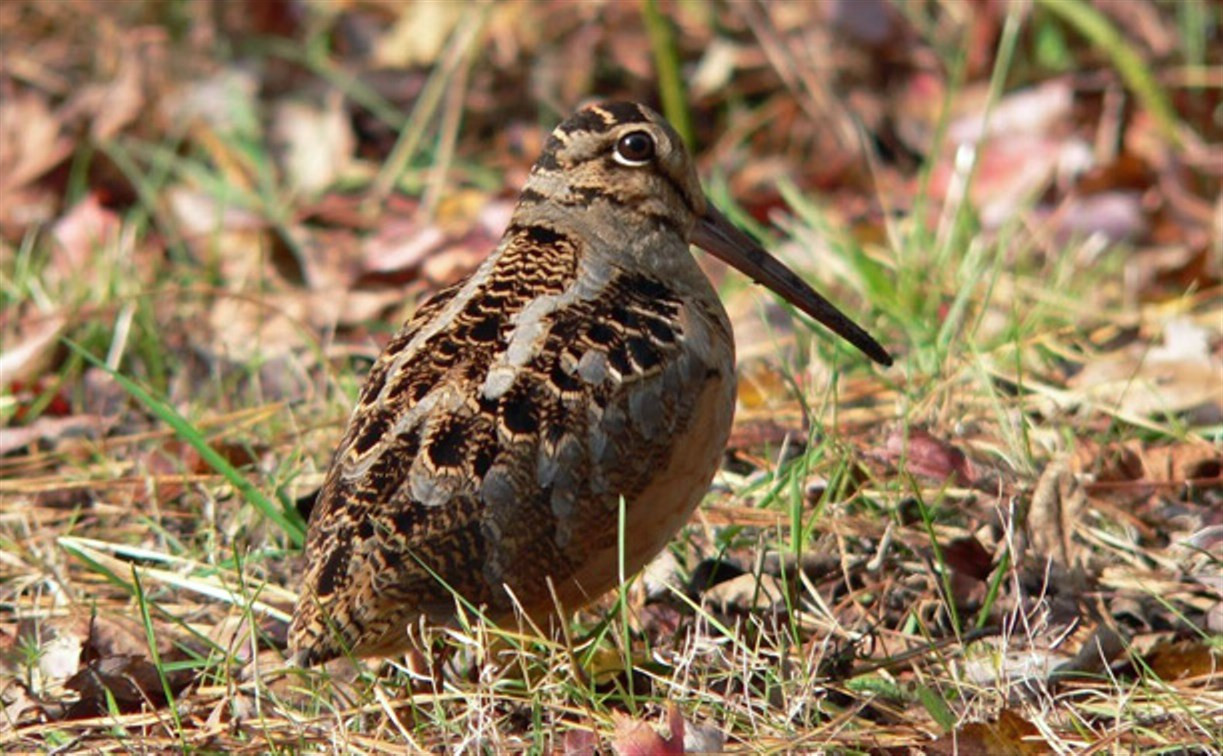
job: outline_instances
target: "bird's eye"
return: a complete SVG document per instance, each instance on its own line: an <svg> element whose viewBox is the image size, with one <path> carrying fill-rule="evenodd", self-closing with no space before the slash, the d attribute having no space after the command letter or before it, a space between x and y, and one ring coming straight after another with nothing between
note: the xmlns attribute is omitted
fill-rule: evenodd
<svg viewBox="0 0 1223 756"><path fill-rule="evenodd" d="M621 137L615 147L614 158L618 163L631 167L638 167L647 164L653 157L655 153L655 143L653 137L645 131L633 131Z"/></svg>

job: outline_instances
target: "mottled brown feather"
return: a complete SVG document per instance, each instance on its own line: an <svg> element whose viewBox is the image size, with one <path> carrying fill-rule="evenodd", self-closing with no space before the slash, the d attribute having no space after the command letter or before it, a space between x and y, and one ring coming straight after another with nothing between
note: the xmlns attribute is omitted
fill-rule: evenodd
<svg viewBox="0 0 1223 756"><path fill-rule="evenodd" d="M616 585L619 504L625 502L629 540L625 568L636 572L689 516L709 484L729 431L734 402L734 357L730 326L715 293L689 253L688 242L707 206L690 159L673 130L655 112L634 103L610 103L583 109L552 131L499 246L471 277L441 292L420 308L388 344L367 379L310 518L302 589L288 638L297 663L314 664L348 653L360 656L392 653L408 646L407 626L423 618L436 624L454 621L457 596L499 621L512 616L516 604L536 618L553 610L553 590L565 608L574 608ZM640 132L649 136L650 160L626 160L617 140Z"/></svg>

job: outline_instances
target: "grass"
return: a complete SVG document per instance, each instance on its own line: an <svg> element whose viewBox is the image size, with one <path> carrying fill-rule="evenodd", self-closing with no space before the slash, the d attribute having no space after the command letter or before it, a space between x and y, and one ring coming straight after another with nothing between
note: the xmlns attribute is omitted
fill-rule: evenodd
<svg viewBox="0 0 1223 756"><path fill-rule="evenodd" d="M1022 207L1001 228L986 231L967 200L978 164L965 163L960 194L929 224L931 159L906 217L889 216L883 241L853 236L838 209L783 178L777 186L788 210L776 219L788 239L822 243L828 256L802 270L904 355L897 369L871 373L853 351L788 324L767 332L779 352L764 375L781 387L740 410L738 429L784 427L790 433L737 449L699 514L669 547L681 569L648 604L646 578L628 578L615 596L577 615L560 638L541 638L528 627L431 629L426 646L449 654L288 675L279 670L285 623L297 589L296 555L305 533L292 499L316 486L353 399L367 344L336 360L337 335L299 324L306 343L278 358L208 354L208 314L219 302L276 293L267 243L252 243L260 267L241 287L221 270L237 239L221 226L202 239L183 228L163 202L171 187L190 185L218 206L257 216L259 240L289 234L296 215L253 101L237 101L240 128L203 140L184 134L122 138L77 152L67 194L82 197L99 160L125 175L137 194L116 232L97 243L90 281L58 270L54 240L34 229L3 256L0 305L65 319L63 354L33 399L0 404L6 422L33 423L66 391L76 408L105 404L118 419L114 430L0 457L0 599L20 663L7 662L19 687L57 713L75 697L43 669L54 636L85 638L110 658L133 656L168 704L129 705L107 689L99 712L89 717L20 719L0 726L4 749L355 750L551 750L587 742L625 744L625 718L664 727L673 703L690 734L734 749L771 752L919 747L978 722L1007 722L1048 748L1169 752L1223 748L1223 695L1213 670L1223 646L1197 624L1210 595L1186 575L1219 573L1218 553L1164 544L1094 481L1043 477L1085 447L1219 446L1218 429L1087 402L1074 412L1045 401L1075 399L1060 377L1104 352L1119 316L1141 322L1112 283L1132 251L1119 245L1080 265L1076 240L1049 247ZM434 209L455 158L466 72L483 14L453 36L408 115L344 71L317 36L303 49L268 41L267 53L296 61L398 130L392 157L364 184L364 211L381 209L408 166L426 175L411 186ZM1086 501L1068 537L1089 567L1096 610L1066 620L1057 583L1037 583L1023 517L1039 490L1053 491L1065 508ZM1097 629L1126 622L1117 599L1159 606L1160 631L1125 633L1128 661L1054 677L1045 668L1067 663ZM919 473L930 452L915 439L924 428L985 472L973 482L937 482ZM683 107L678 43L651 2L650 49L667 71L669 113ZM713 589L683 590L702 560L739 567L750 586L723 610ZM1015 5L1006 21L988 89L991 103L1003 95L1026 20ZM1177 676L1147 651L1168 637L1191 638L1194 675ZM962 547L985 541L986 573L966 600ZM1097 24L1123 79L1146 101L1151 89ZM948 45L949 107L967 77L962 51ZM726 183L714 181L710 193L733 217L752 226ZM1207 294L1178 305L1182 313L1216 313ZM723 286L732 305L754 295L739 281ZM1191 66L1206 58L1200 38L1187 47ZM949 110L939 118L932 156L945 136ZM151 262L138 260L143 245L165 250ZM1188 489L1188 503L1204 501L1209 489ZM735 310L769 317L768 306Z"/></svg>

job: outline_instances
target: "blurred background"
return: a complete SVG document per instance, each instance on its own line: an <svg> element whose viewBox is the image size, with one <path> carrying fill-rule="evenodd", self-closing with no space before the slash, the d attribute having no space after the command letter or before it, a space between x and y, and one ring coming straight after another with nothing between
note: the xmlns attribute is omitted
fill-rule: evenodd
<svg viewBox="0 0 1223 756"><path fill-rule="evenodd" d="M801 237L782 257L835 288L847 284L890 319L866 318L893 341L929 338L954 294L953 263L977 232L993 233L1015 220L1024 235L1002 254L1031 261L1073 254L1086 266L1102 246L1127 244L1121 296L1130 302L1218 283L1221 107L1219 5L1202 1L827 0L820 2L443 2L267 0L244 2L32 0L1 5L0 236L9 270L25 244L50 267L49 300L95 299L80 286L120 291L174 284L212 301L204 313L183 311L181 296L149 302L168 352L184 344L238 362L302 351L318 333L362 334L374 316L396 323L419 296L470 271L494 244L547 131L581 103L600 98L638 99L663 111L694 148L711 196L756 233ZM3 332L10 341L47 313L12 289L3 296ZM129 235L119 259L99 260L99 241L123 228ZM301 381L279 388L266 386L276 396L301 394ZM1071 240L1092 239L1096 247L1068 249ZM11 379L38 372L9 366ZM48 348L61 328L43 329Z"/></svg>

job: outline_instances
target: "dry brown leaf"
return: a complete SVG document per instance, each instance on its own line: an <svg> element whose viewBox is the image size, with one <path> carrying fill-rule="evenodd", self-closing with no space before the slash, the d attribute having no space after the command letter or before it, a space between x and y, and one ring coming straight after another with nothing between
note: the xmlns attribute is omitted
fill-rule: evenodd
<svg viewBox="0 0 1223 756"><path fill-rule="evenodd" d="M5 384L2 388L10 391L15 382L27 382L37 379L49 365L67 321L65 317L59 314L32 319L26 326L23 332L4 339L4 348L0 355L0 374Z"/></svg>
<svg viewBox="0 0 1223 756"><path fill-rule="evenodd" d="M633 719L617 712L612 714L617 726L611 744L616 753L622 756L661 756L667 754L684 754L684 721L676 705L672 702L668 704L667 717L670 734L666 737L661 736L647 723Z"/></svg>
<svg viewBox="0 0 1223 756"><path fill-rule="evenodd" d="M96 194L90 193L58 219L52 229L52 235L57 244L58 252L54 259L54 267L64 279L79 277L82 270L88 269L97 257L99 248L115 243L122 223L118 215L101 204Z"/></svg>
<svg viewBox="0 0 1223 756"><path fill-rule="evenodd" d="M165 689L162 684L162 676L155 664L145 656L108 656L92 662L66 682L65 686L77 692L79 698L69 706L63 715L66 720L102 716L111 711L113 706L121 713L130 713L149 708L158 708L166 703ZM173 695L189 685L193 675L189 670L165 671L165 677Z"/></svg>
<svg viewBox="0 0 1223 756"><path fill-rule="evenodd" d="M477 244L458 243L450 245L427 256L421 267L421 278L436 288L450 285L475 270L493 248L494 244L481 242Z"/></svg>
<svg viewBox="0 0 1223 756"><path fill-rule="evenodd" d="M4 680L0 685L0 703L3 707L0 711L0 734L6 734L9 730L28 724L36 724L47 713L42 702L35 697L24 683L15 675L6 675Z"/></svg>
<svg viewBox="0 0 1223 756"><path fill-rule="evenodd" d="M78 613L70 617L72 632L79 640L77 657L82 665L63 685L77 692L78 700L68 703L61 716L66 719L99 716L111 711L111 701L122 713L138 711L149 706L158 707L166 702L163 677L173 696L194 680L195 672L188 669L158 669L149 651L146 629L139 617L102 611L87 618ZM194 647L196 652L206 654L207 650L188 633L169 623L153 619L153 635L158 645L158 654L163 664L186 659L185 646Z"/></svg>
<svg viewBox="0 0 1223 756"><path fill-rule="evenodd" d="M306 298L296 293L281 293L262 297L260 302L238 297L225 297L218 300L207 313L212 336L210 345L218 355L235 362L243 363L258 359L263 361L284 357L309 345L311 336L306 327L308 315L327 318L334 323L336 318L335 301L325 298L315 304L321 305L318 310L310 308ZM325 311L321 306L332 305Z"/></svg>
<svg viewBox="0 0 1223 756"><path fill-rule="evenodd" d="M837 2L823 6L829 13L828 21L833 28L844 33L853 40L872 47L878 47L894 37L903 25L899 12L895 6L885 0L852 0L848 2Z"/></svg>
<svg viewBox="0 0 1223 756"><path fill-rule="evenodd" d="M715 38L707 46L695 70L688 78L688 92L695 99L702 98L723 88L735 73L737 68L738 46L725 39Z"/></svg>
<svg viewBox="0 0 1223 756"><path fill-rule="evenodd" d="M788 438L793 440L797 438L799 430L797 421L791 428L772 419L761 419L745 418L743 413L737 414L727 445L727 449L759 449L766 446L782 444Z"/></svg>
<svg viewBox="0 0 1223 756"><path fill-rule="evenodd" d="M1223 453L1208 443L1183 443L1170 446L1162 446L1143 449L1141 455L1146 479L1155 482L1166 482L1183 483L1188 481L1217 479L1223 471Z"/></svg>
<svg viewBox="0 0 1223 756"><path fill-rule="evenodd" d="M255 72L238 66L226 66L216 70L211 77L186 82L157 100L162 121L172 126L172 131L185 129L194 125L206 124L210 128L225 132L241 131L254 125L254 115L258 110L256 99L261 84Z"/></svg>
<svg viewBox="0 0 1223 756"><path fill-rule="evenodd" d="M589 729L572 728L566 731L562 737L562 741L560 753L570 756L594 756L598 751L599 739L596 733Z"/></svg>
<svg viewBox="0 0 1223 756"><path fill-rule="evenodd" d="M1031 646L1012 643L988 644L988 652L967 655L964 664L965 678L977 685L988 687L1005 685L1017 681L1046 680L1055 668L1068 660L1068 655L1053 648ZM1034 640L1043 645L1048 645L1048 634Z"/></svg>
<svg viewBox="0 0 1223 756"><path fill-rule="evenodd" d="M65 417L42 416L25 426L0 428L0 455L8 454L41 441L56 442L66 437L73 436L100 437L116 422L115 418L108 418L96 415L79 414Z"/></svg>
<svg viewBox="0 0 1223 756"><path fill-rule="evenodd" d="M963 451L922 428L895 428L888 436L881 456L885 461L898 466L903 462L905 471L941 482L951 480L957 485L970 487L977 478L974 467Z"/></svg>
<svg viewBox="0 0 1223 756"><path fill-rule="evenodd" d="M1073 82L1068 78L1057 78L1032 87L1009 92L987 111L988 99L978 100L972 111L961 115L948 126L948 137L953 144L976 143L988 138L1004 137L1008 140L1023 136L1045 136L1064 124L1071 114L1074 99ZM969 103L967 99L958 103Z"/></svg>
<svg viewBox="0 0 1223 756"><path fill-rule="evenodd" d="M285 230L284 234L292 238L291 249L283 250L284 255L293 257L279 265L284 278L291 283L302 283L311 290L338 292L352 289L361 274L359 251L361 241L351 229L316 228L304 225L295 225ZM287 264L297 267L296 276L284 271Z"/></svg>
<svg viewBox="0 0 1223 756"><path fill-rule="evenodd" d="M1057 564L1070 568L1077 563L1083 548L1073 537L1083 515L1088 499L1079 480L1068 468L1064 461L1059 460L1049 464L1041 474L1028 507L1025 525L1029 547L1037 560L1053 559Z"/></svg>
<svg viewBox="0 0 1223 756"><path fill-rule="evenodd" d="M944 559L950 568L976 581L986 581L992 572L993 560L991 555L974 536L969 536L955 539L943 546L941 550Z"/></svg>
<svg viewBox="0 0 1223 756"><path fill-rule="evenodd" d="M784 600L784 584L775 576L768 574L754 575L750 573L745 573L731 579L716 583L702 594L702 601L710 604L722 613L741 612L756 612L768 610Z"/></svg>
<svg viewBox="0 0 1223 756"><path fill-rule="evenodd" d="M256 214L220 200L213 195L184 184L169 187L162 192L175 221L179 224L183 233L188 237L203 237L210 242L216 241L212 235L222 231L255 231L265 227L265 221Z"/></svg>
<svg viewBox="0 0 1223 756"><path fill-rule="evenodd" d="M794 320L790 315L757 286L744 286L737 283L733 286L728 286L721 298L731 320L739 360L744 362L756 358L764 358L776 363L781 362L787 352L792 351L795 339ZM727 276L720 261L712 261L703 266L706 273L715 268L716 275Z"/></svg>
<svg viewBox="0 0 1223 756"><path fill-rule="evenodd" d="M58 115L52 112L42 93L28 91L0 97L0 196L5 196L41 176L68 156L73 150L73 141L61 134L62 122Z"/></svg>
<svg viewBox="0 0 1223 756"><path fill-rule="evenodd" d="M674 592L682 592L684 583L679 562L669 549L665 549L646 565L641 574L641 581L647 600L664 600Z"/></svg>
<svg viewBox="0 0 1223 756"><path fill-rule="evenodd" d="M63 617L47 622L43 622L39 629L42 635L38 640L38 671L43 685L55 685L67 680L78 672L86 633L88 629L87 624L74 617Z"/></svg>
<svg viewBox="0 0 1223 756"><path fill-rule="evenodd" d="M964 725L957 731L944 735L925 748L927 753L967 756L1025 756L1051 753L1050 745L1042 738L1038 729L1021 715L1009 709L1003 709L996 721L989 723L971 723Z"/></svg>
<svg viewBox="0 0 1223 756"><path fill-rule="evenodd" d="M1206 620L1206 626L1207 632L1216 635L1223 635L1223 600L1217 602L1208 610Z"/></svg>
<svg viewBox="0 0 1223 756"><path fill-rule="evenodd" d="M752 410L773 407L793 401L793 388L773 361L764 359L753 359L739 362L737 369L738 376L737 399L745 409Z"/></svg>
<svg viewBox="0 0 1223 756"><path fill-rule="evenodd" d="M273 275L266 251L268 240L265 221L255 214L230 204L226 204L206 193L181 184L165 189L162 194L170 212L180 228L189 250L198 262L209 266L216 265L226 288L237 290L245 287L253 281L261 282L265 276Z"/></svg>
<svg viewBox="0 0 1223 756"><path fill-rule="evenodd" d="M74 119L81 116L89 118L90 135L95 141L104 142L111 139L142 115L146 106L143 85L143 58L135 54L127 54L120 57L119 70L111 81L89 84L76 94L63 110L64 119Z"/></svg>
<svg viewBox="0 0 1223 756"><path fill-rule="evenodd" d="M1069 469L1077 475L1089 475L1094 482L1112 482L1133 481L1141 479L1144 475L1143 451L1140 444L1136 441L1119 444L1102 445L1089 437L1079 438L1072 453L1066 463Z"/></svg>
<svg viewBox="0 0 1223 756"><path fill-rule="evenodd" d="M971 202L978 210L983 226L989 229L999 228L1017 213L1026 209L1054 180L1061 165L1085 162L1083 155L1090 155L1088 148L1080 142L1034 136L1016 136L996 139L980 147L971 185L968 189ZM931 188L936 197L949 201L957 199L957 192L963 192L963 165L950 160L937 166L931 177Z"/></svg>
<svg viewBox="0 0 1223 756"><path fill-rule="evenodd" d="M377 234L365 240L360 253L363 262L362 269L369 272L384 273L399 272L416 268L433 252L442 248L446 240L442 231L436 227L421 227L413 221L405 219L389 219L381 225Z"/></svg>
<svg viewBox="0 0 1223 756"><path fill-rule="evenodd" d="M1070 197L1061 205L1050 219L1053 233L1059 244L1067 244L1073 240L1096 236L1111 243L1141 239L1150 231L1150 221L1140 192L1112 190L1085 196ZM1090 258L1080 261L1085 266L1091 265L1095 260Z"/></svg>
<svg viewBox="0 0 1223 756"><path fill-rule="evenodd" d="M371 60L376 67L403 68L436 63L451 33L463 19L466 9L464 3L412 3L392 6L396 11L397 16L392 26L378 38Z"/></svg>
<svg viewBox="0 0 1223 756"><path fill-rule="evenodd" d="M1166 323L1164 331L1164 343L1152 349L1140 344L1092 359L1066 383L1084 402L1097 404L1133 415L1146 416L1158 413L1177 413L1207 405L1213 408L1215 418L1223 414L1223 360L1210 353L1210 340L1219 338L1220 332L1211 332L1191 321L1178 319Z"/></svg>
<svg viewBox="0 0 1223 756"><path fill-rule="evenodd" d="M1166 640L1159 642L1144 655L1145 666L1158 678L1167 682L1189 678L1200 678L1206 685L1223 683L1223 656L1207 643L1200 640L1193 639L1176 641Z"/></svg>
<svg viewBox="0 0 1223 756"><path fill-rule="evenodd" d="M275 106L272 117L271 138L278 152L278 158L290 189L310 197L319 194L344 174L352 161L356 140L339 91L330 92L324 104L320 106L298 100L283 100Z"/></svg>

